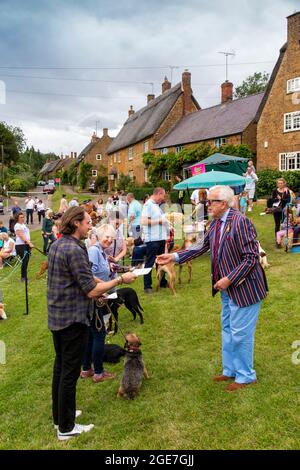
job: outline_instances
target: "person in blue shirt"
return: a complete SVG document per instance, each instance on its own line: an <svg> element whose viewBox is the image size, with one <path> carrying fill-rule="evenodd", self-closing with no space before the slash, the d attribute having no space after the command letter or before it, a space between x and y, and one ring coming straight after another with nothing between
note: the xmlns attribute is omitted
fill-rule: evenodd
<svg viewBox="0 0 300 470"><path fill-rule="evenodd" d="M8 233L8 229L4 226L4 224L2 220L0 220L0 233Z"/></svg>
<svg viewBox="0 0 300 470"><path fill-rule="evenodd" d="M127 201L129 205L128 210L128 234L134 238L135 239L141 237L141 219L142 207L140 203L136 200L133 193L128 193L127 196Z"/></svg>

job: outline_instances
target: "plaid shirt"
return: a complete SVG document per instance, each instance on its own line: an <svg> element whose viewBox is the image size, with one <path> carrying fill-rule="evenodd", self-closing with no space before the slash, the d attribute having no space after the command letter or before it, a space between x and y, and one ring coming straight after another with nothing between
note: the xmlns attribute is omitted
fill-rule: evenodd
<svg viewBox="0 0 300 470"><path fill-rule="evenodd" d="M93 312L92 309L92 300L88 298L87 294L96 287L96 283L93 277L86 248L82 245L80 241L73 236L65 235L53 244L49 251L48 285L47 292L48 314L48 326L50 330L55 331L63 329L74 323L82 323L88 325Z"/></svg>

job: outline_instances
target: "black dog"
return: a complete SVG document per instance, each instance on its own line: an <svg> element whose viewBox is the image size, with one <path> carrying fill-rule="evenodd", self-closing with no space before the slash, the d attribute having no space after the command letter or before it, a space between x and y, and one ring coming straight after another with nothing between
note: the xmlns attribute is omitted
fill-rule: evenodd
<svg viewBox="0 0 300 470"><path fill-rule="evenodd" d="M118 363L120 360L120 358L126 354L126 350L120 346L116 344L105 344L104 347L104 359L103 357L104 362L114 363Z"/></svg>
<svg viewBox="0 0 300 470"><path fill-rule="evenodd" d="M132 314L135 321L137 313L140 319L140 323L143 324L144 322L143 315L142 313L143 309L140 304L138 297L134 289L127 287L129 288L122 288L117 290L118 299L109 300L109 304L112 314L115 319L114 334L116 334L118 330L118 310L121 305L125 305L125 306ZM112 331L112 317L110 317L108 331Z"/></svg>

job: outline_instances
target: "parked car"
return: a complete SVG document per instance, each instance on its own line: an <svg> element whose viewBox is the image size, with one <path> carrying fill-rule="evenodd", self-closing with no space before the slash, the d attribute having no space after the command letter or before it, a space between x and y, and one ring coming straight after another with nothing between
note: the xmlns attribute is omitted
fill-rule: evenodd
<svg viewBox="0 0 300 470"><path fill-rule="evenodd" d="M0 214L4 214L4 208L3 199L4 198L0 197Z"/></svg>
<svg viewBox="0 0 300 470"><path fill-rule="evenodd" d="M43 186L43 193L52 194L54 193L56 189L54 185L46 184L47 185Z"/></svg>
<svg viewBox="0 0 300 470"><path fill-rule="evenodd" d="M54 186L55 185L55 181L52 179L50 180L48 180L47 184L49 185L53 185Z"/></svg>
<svg viewBox="0 0 300 470"><path fill-rule="evenodd" d="M46 184L46 182L42 180L41 180L37 182L37 186L45 186Z"/></svg>

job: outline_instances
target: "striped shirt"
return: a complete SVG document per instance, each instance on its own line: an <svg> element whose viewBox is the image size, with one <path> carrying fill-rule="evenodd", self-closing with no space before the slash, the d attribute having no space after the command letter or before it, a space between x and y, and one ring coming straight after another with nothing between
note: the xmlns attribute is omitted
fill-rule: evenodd
<svg viewBox="0 0 300 470"><path fill-rule="evenodd" d="M96 287L96 283L93 277L86 248L77 238L69 235L64 235L50 246L48 261L49 261L48 276L47 301L48 307L48 326L50 330L55 331L63 329L74 323L82 323L88 325L93 312L92 307L92 300L88 298L87 294Z"/></svg>

